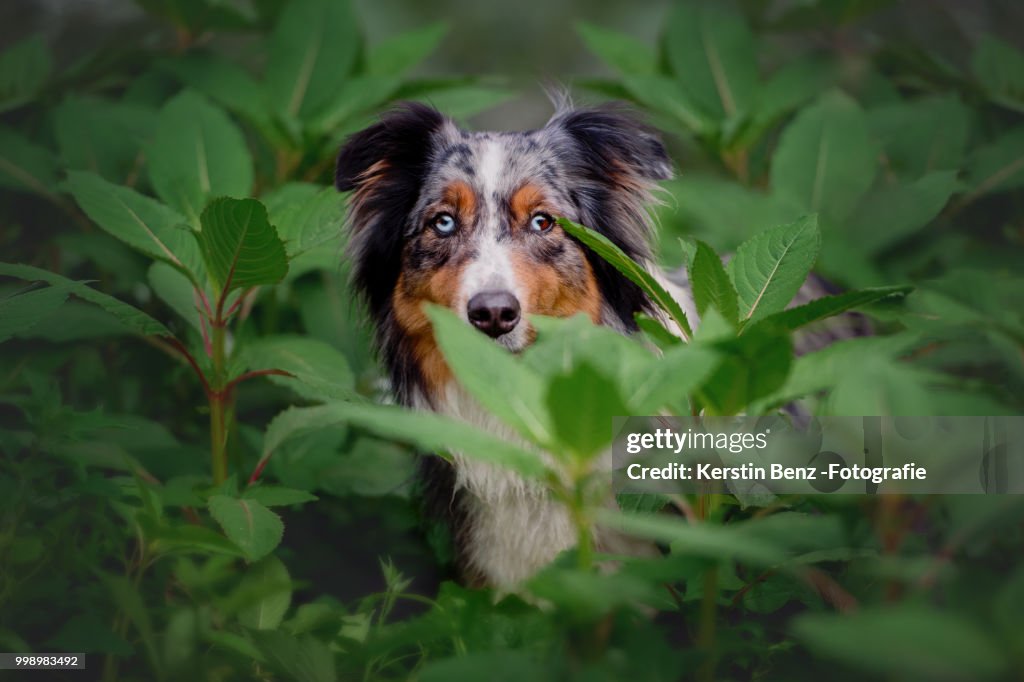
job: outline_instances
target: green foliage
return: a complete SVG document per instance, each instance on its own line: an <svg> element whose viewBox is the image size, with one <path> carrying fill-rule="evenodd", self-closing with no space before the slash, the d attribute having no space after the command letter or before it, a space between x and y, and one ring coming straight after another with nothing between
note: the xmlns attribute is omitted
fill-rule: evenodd
<svg viewBox="0 0 1024 682"><path fill-rule="evenodd" d="M913 35L889 37L868 19L886 0L778 2L681 0L670 11L657 46L592 22L578 24L581 42L615 74L594 89L631 98L661 127L681 171L657 216L659 260L687 270L696 308L689 319L651 263L635 263L593 226L559 220L561 228L640 287L657 307L629 336L578 316L562 320L529 317L537 340L521 353L508 352L441 307L427 309L441 353L464 393L504 424L496 429L390 404L346 275L343 201L331 184L337 143L397 97L430 101L460 121L515 95L502 80L410 77L456 26L432 23L367 46L351 5L333 0L138 0L147 20L115 45L72 63L38 36L20 39L0 55L0 333L0 648L7 651L85 651L95 677L112 680L569 679L1018 679L1024 669L1021 503L1016 497L778 497L766 494L619 497L617 510L601 473L616 416L636 414L779 415L796 405L812 414L1015 414L1024 409L1021 201L1024 196L1024 55L1008 41L986 34L951 62ZM418 451L514 472L564 506L579 543L520 587L500 593L455 585L450 538L417 510ZM868 319L876 332L794 357L794 347L851 310ZM610 558L591 545L599 525L661 550ZM842 285L843 291L797 306L792 299L812 268Z"/></svg>

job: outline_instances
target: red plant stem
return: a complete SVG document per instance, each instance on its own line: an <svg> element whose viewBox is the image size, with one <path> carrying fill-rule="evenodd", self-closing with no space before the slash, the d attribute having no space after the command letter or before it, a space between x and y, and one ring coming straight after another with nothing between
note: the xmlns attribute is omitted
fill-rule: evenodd
<svg viewBox="0 0 1024 682"><path fill-rule="evenodd" d="M192 355L184 345L177 338L168 336L169 337L162 337L169 345L183 355L190 365L199 379L203 388L204 392L208 397L212 396L213 392L205 376Z"/></svg>
<svg viewBox="0 0 1024 682"><path fill-rule="evenodd" d="M261 376L278 376L295 377L292 373L279 369L263 369L246 372L237 377L228 383L223 390L223 393L227 394L235 388L240 383L249 379Z"/></svg>

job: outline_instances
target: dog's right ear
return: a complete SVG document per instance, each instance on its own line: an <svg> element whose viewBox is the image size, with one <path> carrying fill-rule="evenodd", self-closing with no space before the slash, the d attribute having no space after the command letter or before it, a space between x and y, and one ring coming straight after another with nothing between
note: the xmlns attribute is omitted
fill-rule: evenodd
<svg viewBox="0 0 1024 682"><path fill-rule="evenodd" d="M384 315L399 275L404 226L418 198L438 132L447 121L440 112L423 104L405 103L383 115L379 122L351 136L340 149L334 181L340 191L353 191L349 201L349 222L352 232L349 249L353 267L353 282L366 299L374 316Z"/></svg>

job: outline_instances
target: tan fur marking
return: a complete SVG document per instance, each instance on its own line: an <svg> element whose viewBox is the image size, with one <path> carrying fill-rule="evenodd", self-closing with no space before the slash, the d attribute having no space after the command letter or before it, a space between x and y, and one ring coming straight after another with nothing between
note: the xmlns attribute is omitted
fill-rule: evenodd
<svg viewBox="0 0 1024 682"><path fill-rule="evenodd" d="M515 225L524 225L537 209L541 208L545 200L544 191L538 186L531 183L525 183L512 194L510 201L510 207L513 219Z"/></svg>
<svg viewBox="0 0 1024 682"><path fill-rule="evenodd" d="M525 287L527 300L523 302L525 311L529 313L558 317L567 317L580 313L585 313L596 323L600 322L601 299L596 279L588 261L582 261L585 272L583 281L578 283L566 282L555 268L549 265L536 263L524 258L523 254L513 254L512 264L517 280Z"/></svg>

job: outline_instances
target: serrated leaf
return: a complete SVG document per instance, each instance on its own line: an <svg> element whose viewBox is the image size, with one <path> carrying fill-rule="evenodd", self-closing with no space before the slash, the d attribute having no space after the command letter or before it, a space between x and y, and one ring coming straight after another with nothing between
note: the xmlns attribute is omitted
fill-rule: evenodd
<svg viewBox="0 0 1024 682"><path fill-rule="evenodd" d="M311 636L294 637L280 630L258 630L250 632L250 637L263 655L268 665L285 679L297 682L337 682L334 655L328 646Z"/></svg>
<svg viewBox="0 0 1024 682"><path fill-rule="evenodd" d="M979 147L974 150L967 166L968 182L972 189L969 197L973 198L986 194L1020 188L1024 185L1024 127L1018 127L1008 131L988 144Z"/></svg>
<svg viewBox="0 0 1024 682"><path fill-rule="evenodd" d="M646 75L656 73L657 65L655 54L649 45L626 34L611 30L590 23L582 22L576 25L576 30L588 48L610 66L623 74Z"/></svg>
<svg viewBox="0 0 1024 682"><path fill-rule="evenodd" d="M44 281L56 287L65 288L72 294L89 302L98 305L134 331L143 335L172 336L169 330L159 322L137 309L113 297L95 290L82 283L71 280L60 275L27 265L0 263L0 274L29 281Z"/></svg>
<svg viewBox="0 0 1024 682"><path fill-rule="evenodd" d="M280 625L291 603L292 588L290 574L281 560L274 556L268 556L249 567L237 590L258 595L258 600L253 604L239 611L238 620L244 626L258 630L274 630Z"/></svg>
<svg viewBox="0 0 1024 682"><path fill-rule="evenodd" d="M221 198L213 201L203 210L200 220L203 229L195 236L212 281L220 292L229 292L235 289L276 283L284 277L289 267L284 246L268 219L265 207L256 199L241 199Z"/></svg>
<svg viewBox="0 0 1024 682"><path fill-rule="evenodd" d="M619 393L619 387L590 364L585 362L577 365L568 373L554 377L548 384L545 403L552 419L556 437L580 459L586 460L598 453L612 441L612 417L630 414Z"/></svg>
<svg viewBox="0 0 1024 682"><path fill-rule="evenodd" d="M289 119L305 120L318 113L344 84L355 65L360 48L360 39L355 18L347 0L296 0L285 5L270 38L268 66L264 82L267 101L270 108Z"/></svg>
<svg viewBox="0 0 1024 682"><path fill-rule="evenodd" d="M318 113L309 117L308 129L315 134L328 135L353 120L359 115L380 108L396 94L403 80L398 76L359 74L349 78L334 92L332 97L318 109Z"/></svg>
<svg viewBox="0 0 1024 682"><path fill-rule="evenodd" d="M716 126L708 115L695 104L690 94L683 89L678 82L660 74L627 74L622 77L622 82L628 93L640 103L666 116L698 136L708 134Z"/></svg>
<svg viewBox="0 0 1024 682"><path fill-rule="evenodd" d="M588 228L574 223L564 218L559 218L558 223L572 236L578 239L600 256L631 281L642 289L647 296L671 318L687 338L692 336L692 330L680 305L645 268L631 259L616 245L604 236Z"/></svg>
<svg viewBox="0 0 1024 682"><path fill-rule="evenodd" d="M52 68L52 58L49 50L41 35L36 34L11 45L0 54L0 113L14 109L32 100L46 82Z"/></svg>
<svg viewBox="0 0 1024 682"><path fill-rule="evenodd" d="M34 143L15 131L0 126L0 187L22 191L26 190L44 196L54 196L57 184L58 162L56 156L49 150Z"/></svg>
<svg viewBox="0 0 1024 682"><path fill-rule="evenodd" d="M721 358L714 349L687 344L674 346L666 350L662 358L654 365L642 382L631 387L631 391L626 396L627 400L635 409L629 414L652 414L666 407L679 408L685 406L685 401L708 378L718 365Z"/></svg>
<svg viewBox="0 0 1024 682"><path fill-rule="evenodd" d="M53 314L64 304L69 294L68 289L58 286L53 286L43 289L12 295L0 300L0 342L5 341L15 335L21 335L31 330L37 323Z"/></svg>
<svg viewBox="0 0 1024 682"><path fill-rule="evenodd" d="M904 295L912 291L914 287L904 286L889 286L850 291L817 299L810 302L763 318L758 324L792 331L817 321L837 315L857 307L885 299Z"/></svg>
<svg viewBox="0 0 1024 682"><path fill-rule="evenodd" d="M757 95L758 79L755 39L742 14L730 3L702 0L684 0L678 3L670 16L665 36L665 51L668 62L683 87L697 104L716 119L722 119L751 111Z"/></svg>
<svg viewBox="0 0 1024 682"><path fill-rule="evenodd" d="M1024 53L1015 47L991 35L982 35L971 58L971 67L980 85L997 102L1015 110L1024 112Z"/></svg>
<svg viewBox="0 0 1024 682"><path fill-rule="evenodd" d="M257 561L271 552L281 542L284 526L280 518L256 500L234 498L223 495L212 495L208 501L208 508L228 538L242 550L250 561Z"/></svg>
<svg viewBox="0 0 1024 682"><path fill-rule="evenodd" d="M772 192L780 198L791 202L807 212L818 212L832 224L841 224L857 205L859 200L872 184L877 170L877 151L868 131L865 117L858 104L842 92L834 91L824 95L812 106L803 110L784 130L771 163Z"/></svg>
<svg viewBox="0 0 1024 682"><path fill-rule="evenodd" d="M695 255L688 271L694 299L698 314L702 315L709 306L715 307L727 321L736 326L739 316L737 294L719 256L713 249L704 242L698 240Z"/></svg>
<svg viewBox="0 0 1024 682"><path fill-rule="evenodd" d="M243 551L229 539L209 528L187 524L182 525L162 526L152 529L148 535L150 550L158 554L170 554L175 553L206 555L219 554L238 557L244 556Z"/></svg>
<svg viewBox="0 0 1024 682"><path fill-rule="evenodd" d="M127 187L113 184L90 172L70 171L66 186L86 214L106 232L149 257L168 263L195 283L199 282L203 272L200 256L193 233L185 224L183 215L166 206Z"/></svg>
<svg viewBox="0 0 1024 682"><path fill-rule="evenodd" d="M156 193L162 200L184 214L195 224L209 199L220 196L244 197L249 195L253 182L253 166L251 157L241 132L224 111L212 104L203 96L191 91L185 91L168 101L159 114L153 141L147 151L149 177Z"/></svg>
<svg viewBox="0 0 1024 682"><path fill-rule="evenodd" d="M402 33L379 43L368 50L366 58L366 69L369 74L385 76L397 76L418 65L435 50L449 30L446 22L436 22L426 26Z"/></svg>
<svg viewBox="0 0 1024 682"><path fill-rule="evenodd" d="M260 95L260 86L250 73L234 63L215 53L204 53L191 51L172 60L160 64L161 68L171 73L189 87L201 93L224 108L236 113L255 123L262 129L268 125L269 115L265 101Z"/></svg>
<svg viewBox="0 0 1024 682"><path fill-rule="evenodd" d="M397 407L348 403L331 403L314 407L302 408L290 408L279 414L270 424L265 435L263 458L267 457L292 436L341 424L348 424L362 428L381 437L411 444L427 452L458 452L470 458L502 466L529 478L537 478L543 475L545 468L538 455L463 422L431 413L405 410Z"/></svg>
<svg viewBox="0 0 1024 682"><path fill-rule="evenodd" d="M880 140L888 166L896 173L911 179L916 179L931 171L959 169L962 165L970 128L970 111L955 95L925 97L886 105L867 111L869 125L876 138Z"/></svg>
<svg viewBox="0 0 1024 682"><path fill-rule="evenodd" d="M544 408L544 386L541 379L508 351L445 308L432 305L425 310L432 323L434 336L449 366L459 381L478 402L524 436L539 444L553 443L551 418Z"/></svg>
<svg viewBox="0 0 1024 682"><path fill-rule="evenodd" d="M341 233L344 216L344 198L335 188L302 183L288 183L262 198L267 208L270 221L276 228L291 260L316 247L334 240Z"/></svg>
<svg viewBox="0 0 1024 682"><path fill-rule="evenodd" d="M733 281L739 300L739 318L745 324L782 310L793 299L810 272L818 255L821 240L816 216L806 216L798 221L766 230L741 244L727 269Z"/></svg>
<svg viewBox="0 0 1024 682"><path fill-rule="evenodd" d="M63 163L67 168L90 171L114 182L124 182L141 164L142 150L155 125L156 111L146 107L134 104L110 101L92 97L68 96L53 112L55 132Z"/></svg>
<svg viewBox="0 0 1024 682"><path fill-rule="evenodd" d="M147 280L154 293L197 332L202 333L201 315L193 284L180 272L164 262L157 262L150 267L147 274Z"/></svg>
<svg viewBox="0 0 1024 682"><path fill-rule="evenodd" d="M257 501L268 507L281 506L289 506L318 500L316 496L306 491L281 486L267 485L260 485L247 487L242 493L243 498Z"/></svg>
<svg viewBox="0 0 1024 682"><path fill-rule="evenodd" d="M701 387L700 394L705 403L709 414L728 415L738 414L746 410L747 406L759 399L774 392L784 385L792 364L793 350L790 336L765 328L757 328L737 338L726 338L715 343L713 348L722 356L714 371Z"/></svg>
<svg viewBox="0 0 1024 682"><path fill-rule="evenodd" d="M345 356L325 342L310 338L281 335L261 338L245 349L245 361L250 369L279 369L289 372L293 377L267 376L274 383L287 387L299 395L310 400L325 401L351 398L354 394L354 378Z"/></svg>

